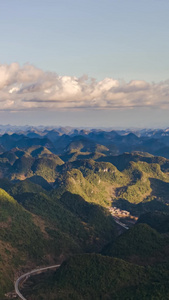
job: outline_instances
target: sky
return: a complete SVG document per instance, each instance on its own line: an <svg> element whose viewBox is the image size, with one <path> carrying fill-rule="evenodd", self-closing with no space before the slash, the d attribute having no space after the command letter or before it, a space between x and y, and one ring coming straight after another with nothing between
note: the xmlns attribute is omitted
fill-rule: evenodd
<svg viewBox="0 0 169 300"><path fill-rule="evenodd" d="M6 0L0 2L0 123L18 125L58 125L101 127L168 127L169 101L169 61L168 57L169 49L168 29L169 25L169 0L66 0Z"/></svg>

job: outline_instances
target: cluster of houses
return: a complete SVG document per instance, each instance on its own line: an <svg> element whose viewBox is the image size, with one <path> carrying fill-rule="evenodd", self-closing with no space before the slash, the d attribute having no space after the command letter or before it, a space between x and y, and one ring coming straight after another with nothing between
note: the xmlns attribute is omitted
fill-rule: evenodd
<svg viewBox="0 0 169 300"><path fill-rule="evenodd" d="M122 210L116 207L113 207L109 208L109 210L113 217L115 217L117 219L123 218L127 218L128 222L132 224L133 222L133 224L137 221L138 217L131 215L130 212L126 211L127 210Z"/></svg>
<svg viewBox="0 0 169 300"><path fill-rule="evenodd" d="M127 210L122 210L116 207L112 207L109 209L112 215L119 218L125 218L130 216L130 212L126 211Z"/></svg>

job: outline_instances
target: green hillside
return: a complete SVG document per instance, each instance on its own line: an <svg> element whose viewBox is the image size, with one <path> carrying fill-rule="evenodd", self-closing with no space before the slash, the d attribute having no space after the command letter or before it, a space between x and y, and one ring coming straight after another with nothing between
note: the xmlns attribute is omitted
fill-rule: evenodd
<svg viewBox="0 0 169 300"><path fill-rule="evenodd" d="M1 189L0 190L0 297L2 297L3 293L13 288L13 276L17 269L29 263L36 264L42 261L45 250L45 243L43 235L38 226L36 226L30 213L24 210L8 193Z"/></svg>
<svg viewBox="0 0 169 300"><path fill-rule="evenodd" d="M125 184L129 180L125 174L121 174L112 164L108 163L99 163L92 160L80 160L70 163L66 163L60 167L56 169L57 173L57 178L55 184L55 189L53 193L62 193L66 191L70 191L71 193L78 194L83 197L86 201L95 203L104 206L110 206L112 197L113 189L121 185Z"/></svg>
<svg viewBox="0 0 169 300"><path fill-rule="evenodd" d="M101 207L88 203L82 198L78 195L72 194L68 192L62 195L63 196L59 199L53 196L52 198L46 194L42 193L34 193L26 192L15 195L18 202L27 210L34 214L40 216L43 220L47 222L48 226L46 228L47 232L49 230L53 237L53 233L57 238L57 230L61 233L66 237L73 243L77 245L77 249L81 249L81 251L98 251L109 241L116 236L115 226L116 226L112 216L108 214L108 212ZM58 248L62 248L63 255L68 249L60 247L60 242L58 239L56 246L58 242Z"/></svg>
<svg viewBox="0 0 169 300"><path fill-rule="evenodd" d="M15 195L17 195L23 193L30 192L37 193L44 192L45 194L45 190L39 185L31 182L32 181L26 180L22 180L24 181L20 181L14 184L10 187L6 187L6 188L9 193L10 194L15 197Z"/></svg>
<svg viewBox="0 0 169 300"><path fill-rule="evenodd" d="M53 159L53 157L49 158L47 157L43 157L36 159L36 160L33 165L32 168L33 173L39 176L41 176L46 180L49 182L53 182L54 181L56 177L55 170L57 165L59 165L63 164L63 162L59 157L55 156Z"/></svg>
<svg viewBox="0 0 169 300"><path fill-rule="evenodd" d="M159 164L143 162L144 161L130 162L129 167L122 172L130 178L130 183L120 189L119 188L117 193L118 197L126 200L132 203L137 204L143 201L149 201L153 197L158 199L167 202L168 196L168 184L169 178L168 174L162 172Z"/></svg>

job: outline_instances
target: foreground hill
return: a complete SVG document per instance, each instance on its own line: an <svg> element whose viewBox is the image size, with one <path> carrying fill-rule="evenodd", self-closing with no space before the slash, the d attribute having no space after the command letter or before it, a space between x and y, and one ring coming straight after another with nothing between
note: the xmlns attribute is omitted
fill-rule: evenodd
<svg viewBox="0 0 169 300"><path fill-rule="evenodd" d="M61 198L52 198L39 186L30 182L21 182L9 188L9 194L0 188L0 269L0 298L2 298L5 292L8 292L13 289L13 283L15 275L34 268L38 265L49 265L60 262L67 257L74 253L95 252L100 251L103 246L112 240L117 235L116 230L116 225L111 215L101 207L88 203L78 195L73 195L69 193L63 194Z"/></svg>
<svg viewBox="0 0 169 300"><path fill-rule="evenodd" d="M49 300L59 299L60 300L80 299L84 300L93 299L114 299L118 300L125 299L136 299L140 300L144 299L149 300L160 299L164 300L169 298L168 275L169 277L169 235L158 233L157 231L145 224L139 223L119 236L112 242L105 246L102 252L104 256L96 254L85 254L73 256L64 262L58 270L54 272L30 278L27 283L26 288L24 285L22 293L31 300L46 299L47 296ZM151 217L151 222L153 226L157 220L157 215ZM166 224L168 220L165 218Z"/></svg>
<svg viewBox="0 0 169 300"><path fill-rule="evenodd" d="M40 299L44 300L47 294L49 300L59 299L60 300L68 300L72 299L76 300L111 299L122 300L134 299L143 300L141 299L150 300L168 299L169 295L168 278L169 274L168 265L159 265L158 268L154 267L144 267L132 264L116 258L106 257L94 254L90 254L86 255L80 255L72 257L67 261L63 263L61 267L53 275L43 278L44 277L38 278L39 285L37 286L36 278L32 279L30 293L23 290L24 295L28 296L30 300Z"/></svg>

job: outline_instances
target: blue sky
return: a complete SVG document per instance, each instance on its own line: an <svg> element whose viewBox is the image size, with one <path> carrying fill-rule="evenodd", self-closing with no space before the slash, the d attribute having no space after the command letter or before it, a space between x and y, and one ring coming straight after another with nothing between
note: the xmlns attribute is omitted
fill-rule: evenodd
<svg viewBox="0 0 169 300"><path fill-rule="evenodd" d="M60 125L86 126L86 121L91 126L100 126L145 126L168 126L167 112L169 107L169 82L169 61L168 57L169 49L168 29L169 25L169 2L165 0L143 0L139 1L131 0L52 0L6 0L0 2L0 32L1 40L0 63L1 110L0 115L2 123L21 123L38 124L42 123ZM85 74L90 79L79 79ZM17 66L10 67L12 63L17 63ZM95 77L95 84L90 80ZM22 73L27 74L23 79Z"/></svg>

